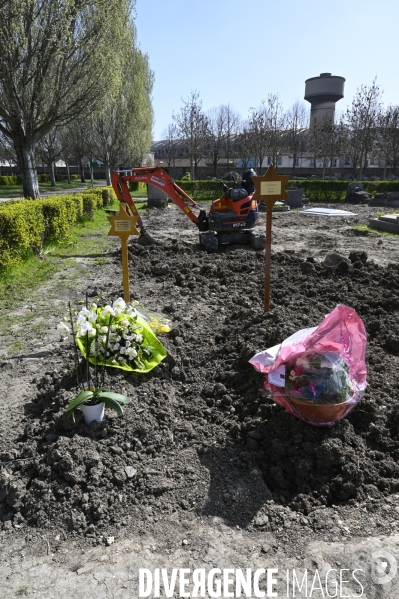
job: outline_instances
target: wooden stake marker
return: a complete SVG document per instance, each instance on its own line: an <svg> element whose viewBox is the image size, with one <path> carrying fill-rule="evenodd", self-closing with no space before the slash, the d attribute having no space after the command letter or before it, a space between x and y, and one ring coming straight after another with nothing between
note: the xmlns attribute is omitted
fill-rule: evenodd
<svg viewBox="0 0 399 599"><path fill-rule="evenodd" d="M285 188L290 176L279 176L276 171L273 165L270 165L264 176L253 176L252 179L256 188L253 199L264 202L266 206L266 235L265 258L265 277L264 300L264 312L268 312L270 303L270 281L271 259L271 242L272 220L272 210L276 201L282 199L290 199Z"/></svg>
<svg viewBox="0 0 399 599"><path fill-rule="evenodd" d="M130 235L139 235L139 232L135 226L140 217L136 216L131 216L127 214L124 204L121 202L119 213L114 216L107 216L107 218L111 224L111 228L107 236L118 236L121 240L122 266L123 276L124 298L126 302L130 302L130 290L128 264L128 239Z"/></svg>

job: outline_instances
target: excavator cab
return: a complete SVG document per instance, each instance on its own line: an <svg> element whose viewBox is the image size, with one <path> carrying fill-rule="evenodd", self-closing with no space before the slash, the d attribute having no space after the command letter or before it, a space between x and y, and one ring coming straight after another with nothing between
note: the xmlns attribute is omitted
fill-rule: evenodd
<svg viewBox="0 0 399 599"><path fill-rule="evenodd" d="M161 189L198 228L200 245L204 247L207 252L216 252L220 244L231 243L250 243L254 249L263 249L265 245L265 236L252 231L259 222L259 217L256 199L252 200L254 189L250 195L241 187L236 187L226 198L224 193L219 199L213 201L208 214L182 189L171 178L166 171L159 167L141 167L133 168L130 175L123 175L115 171L111 172L111 179L114 190L119 200L126 204L131 213L137 217L137 226L140 231L140 238L146 235L144 226L130 193L128 186L129 181L143 182Z"/></svg>

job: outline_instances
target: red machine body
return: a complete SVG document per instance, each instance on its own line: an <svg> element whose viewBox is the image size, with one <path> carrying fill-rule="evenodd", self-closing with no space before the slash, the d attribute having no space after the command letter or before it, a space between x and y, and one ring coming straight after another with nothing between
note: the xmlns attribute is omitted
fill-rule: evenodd
<svg viewBox="0 0 399 599"><path fill-rule="evenodd" d="M213 201L208 215L184 190L177 185L166 171L159 167L132 168L131 174L125 174L115 171L111 172L111 182L119 201L126 203L129 211L138 218L137 225L142 235L146 233L142 220L130 193L128 185L129 181L142 182L154 186L163 191L198 228L200 232L200 242L208 252L217 251L219 243L238 242L249 242L244 240L244 236L237 241L235 234L239 232L250 233L259 221L257 203L250 194L242 197L223 197ZM251 239L251 245L255 246Z"/></svg>

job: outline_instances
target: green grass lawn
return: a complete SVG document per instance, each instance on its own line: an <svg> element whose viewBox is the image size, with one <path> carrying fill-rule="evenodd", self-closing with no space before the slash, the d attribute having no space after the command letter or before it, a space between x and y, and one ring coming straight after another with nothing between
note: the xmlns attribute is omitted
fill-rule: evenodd
<svg viewBox="0 0 399 599"><path fill-rule="evenodd" d="M79 180L74 180L69 185L67 181L58 181L54 188L50 183L39 183L40 192L43 193L50 191L55 192L61 192L65 190L72 190L78 188L90 188L91 184L90 180L83 183ZM0 185L0 198L22 198L23 196L22 185ZM95 179L95 185L99 184L105 186L106 184L105 180L99 180Z"/></svg>
<svg viewBox="0 0 399 599"><path fill-rule="evenodd" d="M32 256L0 276L0 335L2 339L0 350L0 360L6 355L14 355L20 353L28 339L38 340L46 337L49 317L56 316L61 319L65 314L65 302L59 301L63 295L68 296L71 289L75 289L77 277L84 279L92 266L106 264L108 251L120 247L119 238L107 236L111 225L106 218L107 214L104 208L96 211L93 220L83 219L70 229L64 239L56 240L42 248L40 256ZM118 208L120 204L115 202L110 208ZM44 297L40 290L44 287L46 291ZM53 277L56 285L51 284Z"/></svg>
<svg viewBox="0 0 399 599"><path fill-rule="evenodd" d="M119 239L107 235L110 228L110 222L106 219L107 214L103 208L95 212L93 220L82 220L69 230L68 235L63 239L55 241L48 245L43 247L39 258L33 255L0 276L0 312L19 301L24 301L32 291L38 288L50 278L55 273L62 270L69 264L74 262L82 256L93 257L101 262L103 252ZM119 203L115 203L108 208L119 208Z"/></svg>
<svg viewBox="0 0 399 599"><path fill-rule="evenodd" d="M373 229L367 225L356 225L352 227L351 228L355 233L356 234L360 236L383 236L394 237L398 238L398 234L396 233L391 233L379 230Z"/></svg>

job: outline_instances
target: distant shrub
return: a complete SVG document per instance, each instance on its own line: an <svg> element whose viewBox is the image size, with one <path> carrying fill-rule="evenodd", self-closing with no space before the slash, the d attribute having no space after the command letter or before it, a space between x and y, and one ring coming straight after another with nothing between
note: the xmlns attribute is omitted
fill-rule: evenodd
<svg viewBox="0 0 399 599"><path fill-rule="evenodd" d="M211 201L221 196L222 194L222 188L219 180L194 180L196 181L187 180L181 179L183 180L175 181L175 182L179 187L195 200L207 200Z"/></svg>
<svg viewBox="0 0 399 599"><path fill-rule="evenodd" d="M396 181L366 181L362 182L365 190L371 193L385 193L390 192L399 191L399 181L395 180Z"/></svg>
<svg viewBox="0 0 399 599"><path fill-rule="evenodd" d="M304 195L314 202L337 202L345 200L347 188L349 184L355 182L348 180L299 180L295 179L288 182L286 189L304 188ZM362 184L365 191L373 194L378 193L383 193L393 191L399 191L399 181L363 181L358 184Z"/></svg>
<svg viewBox="0 0 399 599"><path fill-rule="evenodd" d="M0 176L0 185L18 185L22 183L21 177L20 176L12 175L4 175Z"/></svg>
<svg viewBox="0 0 399 599"><path fill-rule="evenodd" d="M38 254L43 244L51 240L64 238L71 227L82 217L93 218L95 210L105 206L103 192L107 191L106 197L107 205L112 204L116 196L112 188L95 188L80 193L59 195L36 200L29 199L19 200L13 200L0 205L0 271L5 271L22 260L31 253Z"/></svg>
<svg viewBox="0 0 399 599"><path fill-rule="evenodd" d="M137 192L143 192L145 195L147 192L147 188L146 183L134 181L130 181L128 185L129 185L129 187L130 191Z"/></svg>

